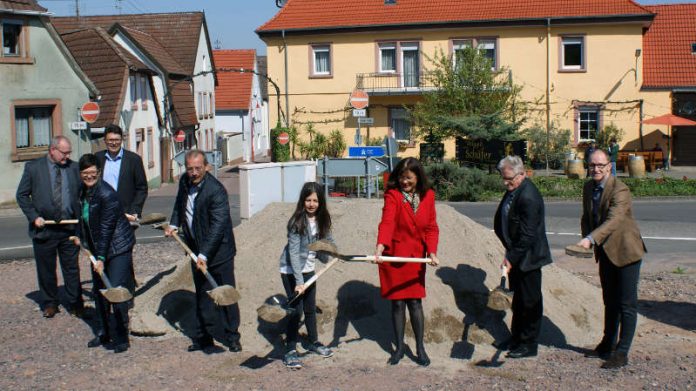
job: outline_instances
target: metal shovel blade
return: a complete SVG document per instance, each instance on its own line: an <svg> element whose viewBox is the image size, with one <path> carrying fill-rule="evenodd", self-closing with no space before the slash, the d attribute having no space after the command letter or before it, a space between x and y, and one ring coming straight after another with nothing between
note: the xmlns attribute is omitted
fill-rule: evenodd
<svg viewBox="0 0 696 391"><path fill-rule="evenodd" d="M512 293L501 288L497 288L489 294L488 300L487 307L499 311L504 311L511 308L512 298Z"/></svg>
<svg viewBox="0 0 696 391"><path fill-rule="evenodd" d="M152 213L145 215L140 219L139 219L138 223L142 225L151 224L162 222L166 221L167 217L163 214L159 213Z"/></svg>
<svg viewBox="0 0 696 391"><path fill-rule="evenodd" d="M339 256L338 250L336 245L327 241L323 240L318 240L308 245L308 249L311 251L327 253L334 256Z"/></svg>
<svg viewBox="0 0 696 391"><path fill-rule="evenodd" d="M287 304L282 303L275 295L272 299L272 303L265 303L257 309L257 315L263 320L270 323L277 323L283 320L287 316L293 313L295 309L291 307L287 307Z"/></svg>
<svg viewBox="0 0 696 391"><path fill-rule="evenodd" d="M565 247L565 253L570 256L581 258L592 258L594 255L594 251L591 249L586 249L583 247L576 245L569 245Z"/></svg>
<svg viewBox="0 0 696 391"><path fill-rule="evenodd" d="M100 293L111 303L120 303L125 302L129 300L133 297L131 293L128 289L118 286L120 287L115 287L108 289L100 289Z"/></svg>
<svg viewBox="0 0 696 391"><path fill-rule="evenodd" d="M207 292L216 305L221 306L226 306L231 305L237 303L240 299L240 295L238 291L233 287L229 285L222 285L208 291Z"/></svg>

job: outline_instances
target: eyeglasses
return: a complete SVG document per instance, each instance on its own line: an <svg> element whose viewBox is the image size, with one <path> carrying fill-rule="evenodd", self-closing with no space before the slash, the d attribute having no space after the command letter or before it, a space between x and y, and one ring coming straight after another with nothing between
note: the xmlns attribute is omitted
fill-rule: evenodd
<svg viewBox="0 0 696 391"><path fill-rule="evenodd" d="M66 156L70 156L72 152L71 150L65 151L61 151L61 150L57 148L53 148L54 150L58 152L62 155L68 157Z"/></svg>
<svg viewBox="0 0 696 391"><path fill-rule="evenodd" d="M504 182L510 182L514 180L517 176L521 175L521 173L517 173L511 177L506 177L502 176L503 183Z"/></svg>
<svg viewBox="0 0 696 391"><path fill-rule="evenodd" d="M106 139L105 142L107 144L118 144L122 143L122 139L120 138L118 139Z"/></svg>
<svg viewBox="0 0 696 391"><path fill-rule="evenodd" d="M606 167L612 163L606 163L604 164L589 164L588 166L590 170L592 170L596 168L602 169Z"/></svg>

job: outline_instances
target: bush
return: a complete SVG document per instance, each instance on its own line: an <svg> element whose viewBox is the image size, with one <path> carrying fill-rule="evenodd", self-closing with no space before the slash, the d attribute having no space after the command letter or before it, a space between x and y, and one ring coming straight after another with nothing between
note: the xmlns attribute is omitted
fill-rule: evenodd
<svg viewBox="0 0 696 391"><path fill-rule="evenodd" d="M289 160L290 156L290 147L289 143L283 145L278 142L278 136L284 132L288 132L288 128L279 127L272 129L271 133L272 143L271 142L272 157L272 161L277 162L285 162Z"/></svg>
<svg viewBox="0 0 696 391"><path fill-rule="evenodd" d="M565 153L570 150L570 135L571 133L569 129L559 129L553 125L549 132L549 146L548 150L549 162L549 166L554 169L561 167L565 158ZM537 123L536 125L522 131L523 136L529 143L527 153L527 157L535 163L546 162L547 144L547 138L546 129Z"/></svg>
<svg viewBox="0 0 696 391"><path fill-rule="evenodd" d="M450 162L436 163L425 166L426 173L436 194L436 198L440 200L455 201L479 201L495 199L500 197L504 190L502 183L499 176L489 174L485 171L473 168L462 167Z"/></svg>
<svg viewBox="0 0 696 391"><path fill-rule="evenodd" d="M624 131L612 123L606 126L599 132L595 135L597 147L606 151L609 149L610 143L612 139L616 139L617 143L622 140Z"/></svg>
<svg viewBox="0 0 696 391"><path fill-rule="evenodd" d="M331 131L328 137L328 142L325 150L327 156L337 158L342 157L344 153L347 146L343 134L339 129L336 129Z"/></svg>
<svg viewBox="0 0 696 391"><path fill-rule="evenodd" d="M633 197L653 197L676 196L696 196L696 180L687 180L668 178L621 178L620 180L628 186ZM538 188L543 197L579 199L582 198L582 189L587 179L571 179L560 177L548 177L536 176L531 178Z"/></svg>

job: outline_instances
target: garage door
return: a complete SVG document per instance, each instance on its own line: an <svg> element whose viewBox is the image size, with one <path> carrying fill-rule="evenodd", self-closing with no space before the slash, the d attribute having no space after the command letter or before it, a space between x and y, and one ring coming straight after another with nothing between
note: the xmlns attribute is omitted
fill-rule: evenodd
<svg viewBox="0 0 696 391"><path fill-rule="evenodd" d="M674 127L673 134L674 143L673 150L674 154L673 161L673 165L688 166L696 166L696 127Z"/></svg>

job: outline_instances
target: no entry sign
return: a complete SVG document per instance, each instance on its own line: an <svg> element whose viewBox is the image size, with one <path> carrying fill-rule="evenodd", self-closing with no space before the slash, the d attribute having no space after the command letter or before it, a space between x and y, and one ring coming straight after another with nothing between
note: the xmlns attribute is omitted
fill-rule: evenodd
<svg viewBox="0 0 696 391"><path fill-rule="evenodd" d="M100 112L99 105L95 102L86 102L81 108L80 114L84 121L91 124L95 122L99 116Z"/></svg>
<svg viewBox="0 0 696 391"><path fill-rule="evenodd" d="M368 107L369 101L369 97L366 92L362 90L356 89L351 93L349 102L351 106L355 109L364 109Z"/></svg>
<svg viewBox="0 0 696 391"><path fill-rule="evenodd" d="M182 130L180 130L175 134L174 139L177 142L184 142L186 137L185 134L186 133Z"/></svg>
<svg viewBox="0 0 696 391"><path fill-rule="evenodd" d="M290 139L289 135L287 132L283 132L278 135L278 142L282 145L284 145L288 143Z"/></svg>

